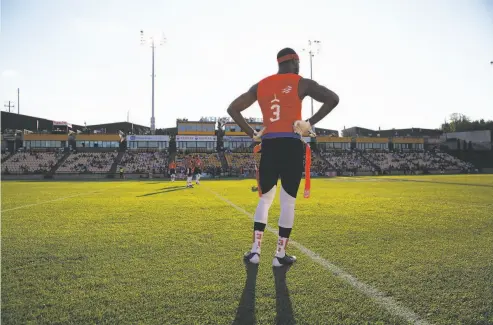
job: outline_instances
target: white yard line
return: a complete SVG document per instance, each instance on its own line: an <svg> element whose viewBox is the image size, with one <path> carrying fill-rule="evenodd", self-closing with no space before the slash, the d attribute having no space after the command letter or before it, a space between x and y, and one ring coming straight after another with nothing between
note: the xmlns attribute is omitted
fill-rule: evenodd
<svg viewBox="0 0 493 325"><path fill-rule="evenodd" d="M336 277L346 282L362 293L374 300L379 305L385 309L394 316L400 317L413 324L420 325L429 325L430 323L425 320L421 319L418 315L408 308L402 305L391 297L387 296L382 292L375 288L360 281L355 277L333 264L316 253L310 250L299 243L292 240L288 242L307 256L320 265L332 273ZM240 212L253 219L253 215L224 197L213 191L207 188L205 189L213 194L218 198L231 206ZM277 230L267 225L265 228L277 236Z"/></svg>

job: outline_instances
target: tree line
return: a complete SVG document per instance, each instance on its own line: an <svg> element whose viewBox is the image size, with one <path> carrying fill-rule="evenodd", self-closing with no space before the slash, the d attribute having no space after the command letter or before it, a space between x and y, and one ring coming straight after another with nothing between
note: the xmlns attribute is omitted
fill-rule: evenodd
<svg viewBox="0 0 493 325"><path fill-rule="evenodd" d="M441 130L444 132L464 132L468 131L491 130L493 133L493 120L486 120L482 119L478 120L472 120L464 114L457 113L453 113L455 114L451 114L450 118L444 122L441 126Z"/></svg>

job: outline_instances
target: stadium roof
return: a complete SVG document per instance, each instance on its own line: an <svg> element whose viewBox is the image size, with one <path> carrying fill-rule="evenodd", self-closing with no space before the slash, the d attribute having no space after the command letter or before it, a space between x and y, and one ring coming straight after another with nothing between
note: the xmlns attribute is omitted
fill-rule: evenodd
<svg viewBox="0 0 493 325"><path fill-rule="evenodd" d="M37 117L14 113L2 111L1 114L1 130L12 129L25 130L23 129L29 130L34 132L38 131L49 131L53 130L53 122L57 122L56 121L48 119ZM68 123L72 125L72 129L77 130L83 130L84 126Z"/></svg>
<svg viewBox="0 0 493 325"><path fill-rule="evenodd" d="M145 133L146 132L150 132L150 127L137 124L124 121L126 122L118 122L99 124L89 125L85 126L89 129L94 130L106 129L105 130L106 133L118 133L119 130L123 130L125 132L131 132L137 134Z"/></svg>
<svg viewBox="0 0 493 325"><path fill-rule="evenodd" d="M216 124L216 122L212 121L204 121L206 120L199 121L201 120L195 121L190 121L187 119L177 119L176 122L179 123L188 123L192 124L193 123L210 124Z"/></svg>
<svg viewBox="0 0 493 325"><path fill-rule="evenodd" d="M430 129L415 127L400 129L390 129L382 130L380 129L376 130L355 126L354 127L346 128L342 131L345 136L377 136L377 133L381 137L404 136L413 136L417 137L430 136L438 136L442 134L442 131L437 129Z"/></svg>

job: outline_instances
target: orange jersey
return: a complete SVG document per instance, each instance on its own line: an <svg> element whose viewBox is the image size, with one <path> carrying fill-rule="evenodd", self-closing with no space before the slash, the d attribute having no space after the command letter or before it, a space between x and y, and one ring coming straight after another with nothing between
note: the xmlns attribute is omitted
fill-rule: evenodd
<svg viewBox="0 0 493 325"><path fill-rule="evenodd" d="M170 169L176 169L176 166L174 162L171 162L169 166Z"/></svg>
<svg viewBox="0 0 493 325"><path fill-rule="evenodd" d="M264 135L271 133L293 133L293 123L297 120L302 120L302 102L298 94L298 86L301 76L294 74L275 74L264 79L258 83L257 94L257 99L263 115L263 123L265 128Z"/></svg>

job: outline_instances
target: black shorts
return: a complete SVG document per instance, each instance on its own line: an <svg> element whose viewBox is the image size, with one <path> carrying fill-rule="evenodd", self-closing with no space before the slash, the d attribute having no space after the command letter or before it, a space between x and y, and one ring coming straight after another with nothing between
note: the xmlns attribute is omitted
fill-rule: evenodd
<svg viewBox="0 0 493 325"><path fill-rule="evenodd" d="M279 178L281 178L281 184L285 191L292 197L296 197L304 169L304 163L305 145L300 139L292 138L274 138L270 139L265 139L262 141L260 165L259 168L259 185L262 193L268 193L277 183Z"/></svg>
<svg viewBox="0 0 493 325"><path fill-rule="evenodd" d="M201 174L201 169L197 167L194 169L194 175Z"/></svg>
<svg viewBox="0 0 493 325"><path fill-rule="evenodd" d="M169 173L171 174L169 175L174 175L175 173L175 169L170 169Z"/></svg>

